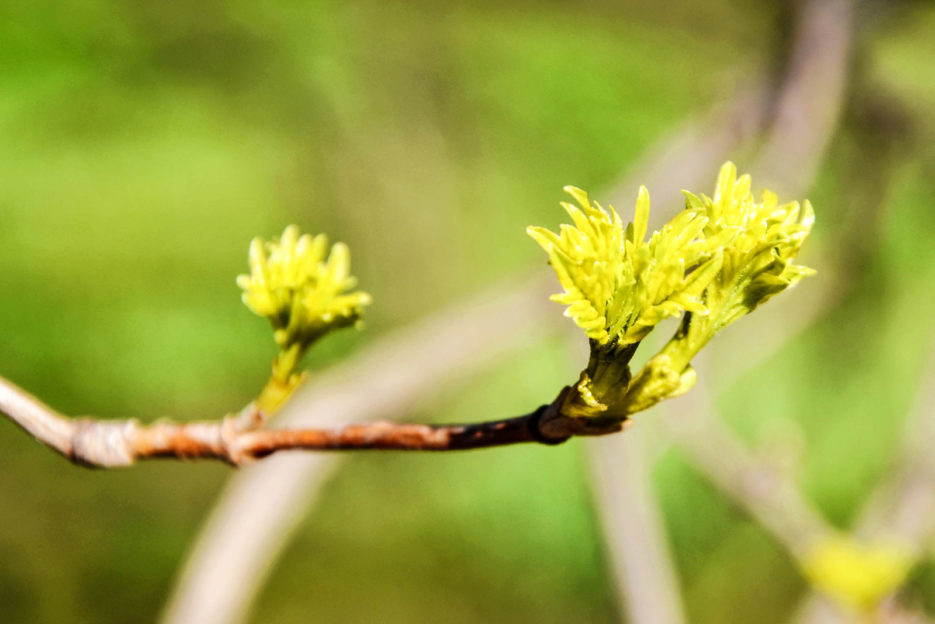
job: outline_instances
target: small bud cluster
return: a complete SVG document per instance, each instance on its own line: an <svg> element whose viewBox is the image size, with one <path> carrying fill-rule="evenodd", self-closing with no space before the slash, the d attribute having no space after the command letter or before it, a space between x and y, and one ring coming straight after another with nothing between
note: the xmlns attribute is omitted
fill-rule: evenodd
<svg viewBox="0 0 935 624"><path fill-rule="evenodd" d="M346 245L337 242L329 250L326 235L300 235L298 227L290 224L280 237L267 242L257 237L251 243L249 253L250 274L237 276L237 284L243 291L242 300L254 313L269 320L274 331L274 338L280 350L273 364L273 372L270 380L258 399L259 408L272 412L289 396L302 379L296 371L303 355L314 342L332 330L357 324L361 318L363 310L372 300L368 293L353 290L357 279L350 275L350 254Z"/></svg>
<svg viewBox="0 0 935 624"><path fill-rule="evenodd" d="M347 246L342 243L333 244L328 255L328 242L325 235L300 235L298 227L292 225L287 227L280 238L266 242L256 237L250 245L249 258L250 274L237 276L237 284L243 291L243 301L254 313L269 320L273 326L275 342L284 350L296 344L306 347L331 330L355 324L361 317L363 308L372 301L365 291L348 292L356 286L356 278L350 275L350 255Z"/></svg>

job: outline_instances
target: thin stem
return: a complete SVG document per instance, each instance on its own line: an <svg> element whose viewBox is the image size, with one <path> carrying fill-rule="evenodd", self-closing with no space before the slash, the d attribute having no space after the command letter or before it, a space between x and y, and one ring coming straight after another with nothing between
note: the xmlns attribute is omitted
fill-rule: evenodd
<svg viewBox="0 0 935 624"><path fill-rule="evenodd" d="M512 418L468 424L438 425L404 424L382 421L331 428L273 429L256 428L264 420L261 411L252 403L240 413L215 421L180 423L161 421L145 425L134 419L126 420L72 419L59 413L0 376L0 410L35 438L76 464L105 468L131 465L138 460L158 458L191 459L218 459L236 466L284 450L392 450L437 451L464 450L534 442L550 445L561 443L575 435L601 435L621 430L620 425L594 425L561 415L559 410L568 388L564 389L555 401L528 414Z"/></svg>
<svg viewBox="0 0 935 624"><path fill-rule="evenodd" d="M242 449L251 456L259 458L281 450L399 450L438 451L463 450L530 442L541 442L548 440L538 429L537 420L538 411L530 414L502 420L462 425L437 425L403 424L386 421L353 425L332 429L267 430L252 432L243 436ZM565 441L567 437L555 439L555 443Z"/></svg>

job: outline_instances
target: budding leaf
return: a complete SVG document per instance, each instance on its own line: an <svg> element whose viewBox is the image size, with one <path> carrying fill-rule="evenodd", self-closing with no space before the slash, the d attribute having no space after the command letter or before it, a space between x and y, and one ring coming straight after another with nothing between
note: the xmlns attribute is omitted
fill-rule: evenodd
<svg viewBox="0 0 935 624"><path fill-rule="evenodd" d="M243 302L257 315L267 318L273 327L275 340L283 352L295 345L302 351L313 342L331 330L355 324L362 316L363 310L371 301L370 295L364 292L351 290L356 286L356 278L350 275L350 252L344 243L336 243L329 250L326 235L300 235L298 227L290 224L280 237L267 242L259 238L252 240L248 258L251 273L238 276L237 284L243 291Z"/></svg>
<svg viewBox="0 0 935 624"><path fill-rule="evenodd" d="M574 225L563 224L558 233L532 226L526 231L544 249L564 291L551 298L567 306L565 312L589 337L592 351L589 364L576 385L576 395L564 398L571 416L623 417L688 390L696 379L690 360L717 332L815 271L792 262L811 230L815 216L809 201L779 204L775 193L764 191L759 202L753 198L750 175L737 176L736 166L729 162L721 167L713 198L686 192L686 207L646 240L650 206L649 192L642 186L638 194L633 222L624 227L618 212L591 202L586 192L573 186L564 188L578 204L562 203ZM666 346L632 379L627 365L640 341L665 318L682 315L682 325Z"/></svg>

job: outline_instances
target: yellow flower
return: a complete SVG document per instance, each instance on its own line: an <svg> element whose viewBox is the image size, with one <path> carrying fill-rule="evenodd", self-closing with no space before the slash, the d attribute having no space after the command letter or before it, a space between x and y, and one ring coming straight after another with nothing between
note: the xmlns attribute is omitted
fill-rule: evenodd
<svg viewBox="0 0 935 624"><path fill-rule="evenodd" d="M342 243L333 244L326 258L328 243L325 235L300 235L298 227L290 224L284 231L281 237L268 242L256 237L251 243L249 253L250 274L237 276L237 284L243 291L242 300L255 314L269 319L274 329L274 338L283 351L294 345L299 345L301 350L332 329L353 325L361 318L363 308L371 302L370 296L362 291L348 292L356 286L356 279L349 274L350 268L349 249Z"/></svg>
<svg viewBox="0 0 935 624"><path fill-rule="evenodd" d="M804 558L801 565L805 575L814 586L834 598L840 603L861 611L872 610L887 596L896 590L905 580L913 564L913 558L907 548L894 544L884 543L862 544L842 536L833 536L818 543Z"/></svg>

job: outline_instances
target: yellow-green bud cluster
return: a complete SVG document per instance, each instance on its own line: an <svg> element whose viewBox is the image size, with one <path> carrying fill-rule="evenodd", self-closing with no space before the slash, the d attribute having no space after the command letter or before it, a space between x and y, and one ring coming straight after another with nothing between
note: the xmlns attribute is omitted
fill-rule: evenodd
<svg viewBox="0 0 935 624"><path fill-rule="evenodd" d="M813 226L814 214L809 201L779 204L775 194L764 190L760 202L754 199L748 174L738 178L735 166L728 161L720 170L713 198L686 193L686 208L646 240L650 203L647 188L640 187L634 221L624 228L618 212L590 202L587 193L572 186L565 189L578 204L562 203L575 225L562 225L558 234L538 226L527 231L546 252L564 290L551 298L568 306L565 313L585 331L592 344L592 359L578 386L580 411L626 418L627 414L647 408L662 399L686 392L696 380L689 361L716 333L774 295L793 285L813 270L791 263ZM636 346L663 318L683 315L683 324L668 345L631 381L626 365ZM616 368L610 376L602 370L610 365Z"/></svg>
<svg viewBox="0 0 935 624"><path fill-rule="evenodd" d="M302 350L330 330L355 324L361 317L363 308L371 302L371 296L361 291L350 292L356 285L356 278L350 275L350 257L348 247L342 243L336 243L329 249L326 235L300 235L298 227L290 224L280 237L267 242L255 237L250 246L249 257L250 274L237 276L237 284L243 291L242 300L257 315L267 318L273 326L275 341L283 352L296 344Z"/></svg>

